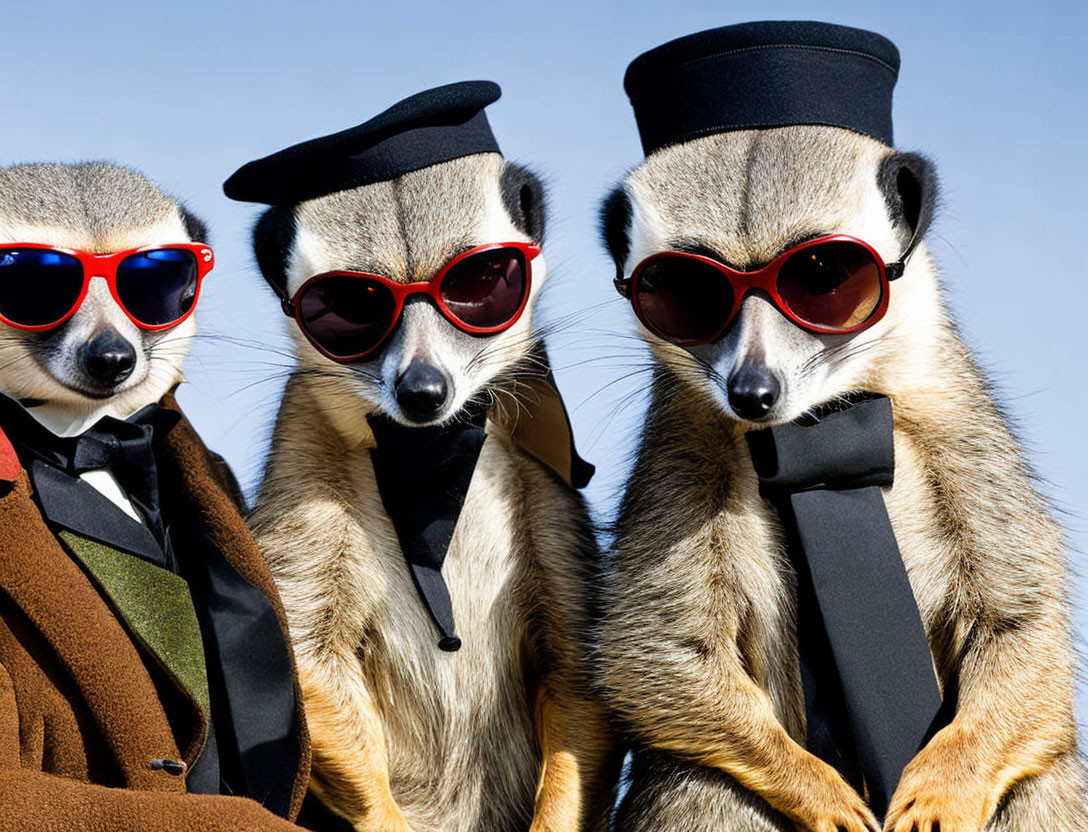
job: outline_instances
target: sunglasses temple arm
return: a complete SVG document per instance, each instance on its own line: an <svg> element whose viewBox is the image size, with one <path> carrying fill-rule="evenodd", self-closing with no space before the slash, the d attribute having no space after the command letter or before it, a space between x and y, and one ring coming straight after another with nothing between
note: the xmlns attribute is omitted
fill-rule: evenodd
<svg viewBox="0 0 1088 832"><path fill-rule="evenodd" d="M287 317L294 318L295 316L295 310L292 301L286 297L280 297L280 301L281 309Z"/></svg>
<svg viewBox="0 0 1088 832"><path fill-rule="evenodd" d="M631 279L625 279L621 277L616 277L613 282L616 289L624 298L629 299L631 298Z"/></svg>
<svg viewBox="0 0 1088 832"><path fill-rule="evenodd" d="M886 264L885 269L887 279L891 281L901 277L905 271L908 259L909 259L922 239L920 232L923 229L921 223L918 223L915 228L905 250L896 262Z"/></svg>

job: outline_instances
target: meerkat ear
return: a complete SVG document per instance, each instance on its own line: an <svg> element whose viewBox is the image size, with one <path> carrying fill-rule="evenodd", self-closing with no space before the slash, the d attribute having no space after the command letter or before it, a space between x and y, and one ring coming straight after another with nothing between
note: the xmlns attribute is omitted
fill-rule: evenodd
<svg viewBox="0 0 1088 832"><path fill-rule="evenodd" d="M598 226L601 239L615 262L618 275L622 275L623 269L630 250L630 221L632 212L630 199L623 185L618 185L603 200L600 208Z"/></svg>
<svg viewBox="0 0 1088 832"><path fill-rule="evenodd" d="M934 164L924 156L914 153L905 153L896 151L888 155L883 161L879 174L879 183L890 211L893 223L897 226L903 223L907 228L911 239L920 240L929 228L936 208L939 186Z"/></svg>
<svg viewBox="0 0 1088 832"><path fill-rule="evenodd" d="M504 205L515 226L538 244L543 243L546 226L546 193L542 182L531 170L517 163L505 162L500 175L500 187Z"/></svg>
<svg viewBox="0 0 1088 832"><path fill-rule="evenodd" d="M191 212L186 206L179 204L178 209L187 234L192 242L210 244L209 233L208 228L204 221Z"/></svg>
<svg viewBox="0 0 1088 832"><path fill-rule="evenodd" d="M293 210L289 208L273 207L265 211L258 219L253 228L252 239L257 264L264 278L282 300L287 298L287 274L288 258L293 247L296 233L296 222Z"/></svg>

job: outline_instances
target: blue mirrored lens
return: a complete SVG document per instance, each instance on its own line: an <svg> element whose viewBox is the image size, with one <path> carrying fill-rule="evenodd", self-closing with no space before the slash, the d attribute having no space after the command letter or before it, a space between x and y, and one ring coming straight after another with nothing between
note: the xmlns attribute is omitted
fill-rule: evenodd
<svg viewBox="0 0 1088 832"><path fill-rule="evenodd" d="M76 257L59 251L21 248L0 248L0 315L13 323L28 326L44 326L58 322L71 311L79 299L84 281L82 265Z"/></svg>
<svg viewBox="0 0 1088 832"><path fill-rule="evenodd" d="M130 255L119 264L116 275L117 295L129 313L140 322L152 326L160 326L176 322L190 311L195 301L198 282L198 269L195 256L187 250L164 248Z"/></svg>

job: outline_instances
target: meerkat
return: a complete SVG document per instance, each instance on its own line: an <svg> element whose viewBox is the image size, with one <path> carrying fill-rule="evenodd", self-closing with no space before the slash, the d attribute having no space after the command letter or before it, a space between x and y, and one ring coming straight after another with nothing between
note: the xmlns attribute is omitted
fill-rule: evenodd
<svg viewBox="0 0 1088 832"><path fill-rule="evenodd" d="M607 566L594 656L606 700L635 745L629 788L615 821L617 830L858 830L879 828L863 799L833 767L806 750L806 713L798 655L798 571L787 555L784 524L760 491L745 434L769 424L788 423L860 391L888 396L894 413L894 483L883 495L925 632L949 719L905 767L883 823L888 832L1015 832L1088 829L1088 794L1073 709L1075 665L1064 541L977 363L963 342L942 299L936 265L922 242L890 288L886 315L870 327L847 335L816 334L791 322L764 291L748 293L728 327L713 342L683 347L643 328L655 365L651 397ZM754 129L715 129L654 150L603 203L602 230L622 284L642 260L658 252L680 250L741 272L757 271L806 239L839 233L862 239L891 264L928 225L938 187L933 164L854 129L800 123ZM770 24L754 24L742 35L763 38Z"/></svg>
<svg viewBox="0 0 1088 832"><path fill-rule="evenodd" d="M204 224L179 201L133 170L102 161L76 164L20 164L0 169L0 827L30 832L65 829L111 832L121 829L293 831L308 777L308 745L283 614L269 573L241 516L236 483L221 459L210 452L181 414L173 397L196 329L195 306L215 260Z"/></svg>
<svg viewBox="0 0 1088 832"><path fill-rule="evenodd" d="M469 333L452 324L434 296L410 295L383 342L363 357L329 359L337 343L308 338L292 323L298 367L287 383L251 525L284 597L301 677L314 752L312 791L327 807L360 830L447 832L599 829L606 823L617 771L609 728L583 677L580 640L587 624L597 552L585 502L556 472L573 460L546 467L539 459L572 453L560 403L550 385L540 386L547 363L533 332L532 307L547 274L543 257L530 249L531 287L519 319L503 331ZM258 221L254 235L258 264L297 322L314 277L345 272L419 289L492 243L538 247L544 234L544 192L537 176L500 156L481 109L499 96L496 84L472 82L420 93L346 133L284 152L286 172L265 162L227 182L228 196L275 204ZM402 440L388 466L405 468L403 489L423 493L428 488L414 466L432 438L486 413L486 434L440 571L454 623L443 624L434 599L415 583L384 486L379 489L375 419ZM551 407L558 431L534 457L517 436L544 406ZM334 180L281 198L282 176L306 183L322 180L331 168ZM435 138L436 155L418 158L419 148ZM357 309L338 308L341 318L359 318L364 299ZM275 194L260 190L265 179L275 179ZM380 170L362 169L380 156Z"/></svg>

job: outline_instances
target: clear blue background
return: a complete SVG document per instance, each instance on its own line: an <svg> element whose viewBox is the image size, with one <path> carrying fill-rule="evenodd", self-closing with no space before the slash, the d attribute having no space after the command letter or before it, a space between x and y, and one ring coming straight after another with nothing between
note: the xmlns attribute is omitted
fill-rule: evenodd
<svg viewBox="0 0 1088 832"><path fill-rule="evenodd" d="M259 476L271 419L290 360L282 354L285 320L251 265L247 234L255 209L225 200L219 185L239 164L292 143L359 123L398 99L426 87L473 77L499 80L505 96L488 112L506 155L536 167L552 187L552 223L546 252L552 272L546 315L572 324L551 347L584 451L600 468L589 494L602 519L611 514L640 416L646 373L627 374L639 363L630 313L611 288L612 267L596 241L596 203L606 188L640 160L639 144L620 80L627 62L649 46L703 28L755 18L817 18L874 29L894 39L904 56L895 106L897 144L935 157L943 178L943 206L930 242L942 267L947 294L968 339L989 368L1071 537L1074 565L1083 567L1088 493L1085 415L1086 209L1088 72L1083 54L1088 5L1075 2L688 2L394 3L331 2L39 3L5 0L0 22L0 162L105 158L133 165L181 197L210 224L218 261L200 305L202 336L194 348L181 401L210 445L226 454L252 495ZM1088 633L1085 581L1076 579L1078 640ZM219 335L271 346L242 347Z"/></svg>

